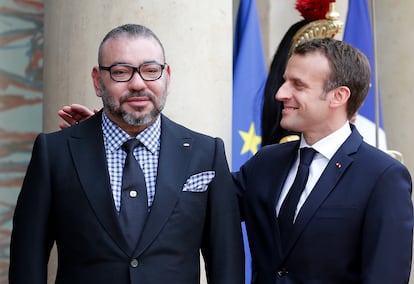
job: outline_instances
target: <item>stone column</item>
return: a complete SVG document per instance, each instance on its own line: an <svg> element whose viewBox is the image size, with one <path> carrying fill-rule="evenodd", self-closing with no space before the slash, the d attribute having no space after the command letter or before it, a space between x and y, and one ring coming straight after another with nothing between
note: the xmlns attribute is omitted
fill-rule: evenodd
<svg viewBox="0 0 414 284"><path fill-rule="evenodd" d="M414 174L414 149L412 145L414 141L414 133L412 130L412 126L414 119L414 111L411 109L414 105L414 97L411 91L414 60L412 45L414 38L414 34L412 30L414 7L414 2L410 1L399 1L391 3L384 0L375 1L376 34L379 84L380 84L384 121L384 125L387 136L388 148L400 151L403 155L405 165L408 167L412 175Z"/></svg>
<svg viewBox="0 0 414 284"><path fill-rule="evenodd" d="M114 27L126 23L138 23L149 27L159 36L166 50L167 63L172 67L172 81L169 98L164 113L176 121L194 129L210 135L222 137L230 154L232 81L232 3L228 1L214 0L207 1L139 0L134 1L122 0L117 1L99 0L79 1L45 0L45 31L44 110L43 115L44 131L48 132L58 130L58 119L57 112L63 105L74 103L84 104L92 108L102 107L101 101L95 96L90 75L93 66L97 64L98 45L105 34ZM52 258L51 267L55 265L56 260ZM54 273L52 268L50 279L54 279Z"/></svg>

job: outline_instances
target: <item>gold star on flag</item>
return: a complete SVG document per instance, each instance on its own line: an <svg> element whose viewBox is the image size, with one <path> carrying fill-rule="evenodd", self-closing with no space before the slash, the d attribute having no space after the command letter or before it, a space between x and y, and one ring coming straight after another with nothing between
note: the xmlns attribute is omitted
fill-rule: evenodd
<svg viewBox="0 0 414 284"><path fill-rule="evenodd" d="M242 138L244 142L244 144L240 154L244 154L250 151L253 155L258 151L258 146L261 142L261 137L256 134L255 127L254 123L252 122L251 124L248 132L240 131L239 130L239 134Z"/></svg>

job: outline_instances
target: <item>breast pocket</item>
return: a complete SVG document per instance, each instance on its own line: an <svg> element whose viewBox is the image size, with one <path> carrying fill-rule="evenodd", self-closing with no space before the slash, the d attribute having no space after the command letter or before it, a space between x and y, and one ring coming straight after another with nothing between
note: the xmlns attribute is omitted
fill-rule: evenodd
<svg viewBox="0 0 414 284"><path fill-rule="evenodd" d="M207 190L208 186L215 176L215 171L206 171L191 176L188 178L183 187L183 191L188 192L203 192Z"/></svg>

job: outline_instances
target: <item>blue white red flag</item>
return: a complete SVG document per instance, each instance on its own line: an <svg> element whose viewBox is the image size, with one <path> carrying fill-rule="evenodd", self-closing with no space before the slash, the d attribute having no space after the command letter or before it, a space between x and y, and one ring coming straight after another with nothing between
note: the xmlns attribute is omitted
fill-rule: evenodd
<svg viewBox="0 0 414 284"><path fill-rule="evenodd" d="M383 126L380 96L379 88L378 90L376 90L375 77L375 68L374 47L373 36L371 26L371 19L367 2L366 0L349 0L349 4L343 40L362 51L368 58L370 62L372 71L371 80L371 87L367 97L359 111L355 124L358 130L362 135L366 142L383 150L387 149L385 132ZM378 117L376 120L376 106L378 109ZM377 130L377 124L378 126L378 133Z"/></svg>

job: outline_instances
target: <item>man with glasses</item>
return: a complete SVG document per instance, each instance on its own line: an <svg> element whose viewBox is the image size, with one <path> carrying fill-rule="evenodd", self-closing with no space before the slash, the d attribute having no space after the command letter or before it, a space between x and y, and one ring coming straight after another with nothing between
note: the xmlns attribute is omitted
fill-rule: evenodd
<svg viewBox="0 0 414 284"><path fill-rule="evenodd" d="M107 33L99 48L98 65L91 70L96 95L102 98L103 108L88 120L55 133L39 135L35 142L31 159L17 203L13 220L10 254L9 284L45 284L47 280L47 267L51 247L56 242L58 257L57 283L86 283L195 284L200 282L199 250L203 253L208 283L218 284L244 284L244 258L238 204L226 159L222 140L196 133L173 122L161 114L167 98L171 69L166 63L163 46L155 34L145 27L138 25L123 25Z"/></svg>

